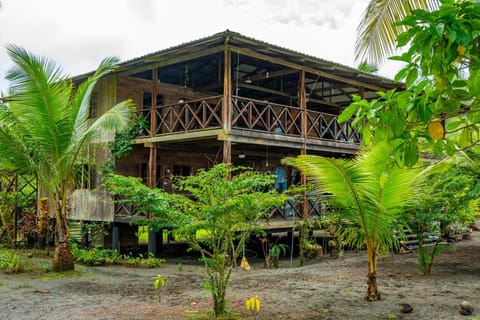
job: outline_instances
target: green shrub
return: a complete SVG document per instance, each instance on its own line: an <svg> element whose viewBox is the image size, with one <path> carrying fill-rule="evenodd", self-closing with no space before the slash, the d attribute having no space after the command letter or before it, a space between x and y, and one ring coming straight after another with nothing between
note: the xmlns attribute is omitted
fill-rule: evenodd
<svg viewBox="0 0 480 320"><path fill-rule="evenodd" d="M0 252L0 271L4 272L5 273L18 273L24 271L25 267L25 263L23 262L21 258L12 251L4 251Z"/></svg>
<svg viewBox="0 0 480 320"><path fill-rule="evenodd" d="M75 261L89 265L98 265L115 264L119 263L121 257L118 251L114 250L104 249L96 247L88 250L84 249L80 249L76 244L72 244L72 253L74 257Z"/></svg>
<svg viewBox="0 0 480 320"><path fill-rule="evenodd" d="M140 255L136 257L130 256L124 256L124 260L125 258L130 267L141 267L152 268L161 266L161 264L165 263L165 260L160 258L155 257L152 253L148 253L148 255L144 257L141 253Z"/></svg>

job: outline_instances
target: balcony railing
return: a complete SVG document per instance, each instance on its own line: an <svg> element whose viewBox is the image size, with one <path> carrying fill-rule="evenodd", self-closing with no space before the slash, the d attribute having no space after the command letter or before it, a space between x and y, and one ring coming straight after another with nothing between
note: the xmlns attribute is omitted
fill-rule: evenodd
<svg viewBox="0 0 480 320"><path fill-rule="evenodd" d="M222 106L222 96L213 96L208 98L161 106L139 110L140 115L146 118L148 122L148 128L143 132L143 136L151 136L154 129L154 136L164 134L216 127L222 126L221 112ZM154 128L151 125L153 120L155 123Z"/></svg>
<svg viewBox="0 0 480 320"><path fill-rule="evenodd" d="M149 124L147 129L140 136L151 136L211 128L223 126L222 117L222 108L223 96L215 96L207 98L139 110L140 115L148 119ZM304 111L301 108L234 96L232 102L231 126L235 129L248 130L274 134L282 134L297 137L302 137L302 115ZM315 111L307 110L306 121L306 134L309 139L331 140L339 142L360 143L360 135L352 127L350 122L339 124L337 115Z"/></svg>

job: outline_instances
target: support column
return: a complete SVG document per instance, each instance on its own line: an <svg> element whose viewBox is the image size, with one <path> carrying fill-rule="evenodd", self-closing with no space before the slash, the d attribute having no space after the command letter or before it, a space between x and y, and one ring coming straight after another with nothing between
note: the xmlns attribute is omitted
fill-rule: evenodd
<svg viewBox="0 0 480 320"><path fill-rule="evenodd" d="M231 145L231 141L227 140L226 139L223 143L223 163L232 163Z"/></svg>
<svg viewBox="0 0 480 320"><path fill-rule="evenodd" d="M116 250L120 251L120 227L117 223L113 223L112 226L112 250Z"/></svg>
<svg viewBox="0 0 480 320"><path fill-rule="evenodd" d="M150 129L151 127L151 132L150 136L153 137L156 135L156 118L157 96L158 68L154 68L152 71L151 89L152 97L152 107ZM148 174L147 179L147 185L151 188L155 188L157 183L157 149L153 143L149 148ZM149 230L148 235L148 252L156 256L158 254L157 239L157 232ZM152 218L152 214L148 213L148 218Z"/></svg>
<svg viewBox="0 0 480 320"><path fill-rule="evenodd" d="M302 113L302 127L301 127L303 142L302 144L301 155L307 155L307 143L308 135L307 137L308 127L307 106L305 86L305 72L303 69L300 74L299 87L299 102ZM302 174L301 179L301 184L305 189L303 199L302 215L304 219L308 217L308 205L306 187L306 176Z"/></svg>
<svg viewBox="0 0 480 320"><path fill-rule="evenodd" d="M223 144L223 163L232 163L231 152L231 141L229 141L229 133L231 129L232 121L232 95L231 58L231 51L228 42L230 38L226 38L224 46L225 46L224 53L224 85L222 109L222 116L223 128L225 135L226 139Z"/></svg>
<svg viewBox="0 0 480 320"><path fill-rule="evenodd" d="M149 231L148 234L148 253L150 253L154 255L155 256L157 256L158 252L157 241L157 232L153 231Z"/></svg>
<svg viewBox="0 0 480 320"><path fill-rule="evenodd" d="M150 120L150 137L155 137L156 133L156 114L157 108L156 110L157 102L157 91L158 73L157 68L156 68L152 70L151 89L151 101L152 107L151 105Z"/></svg>

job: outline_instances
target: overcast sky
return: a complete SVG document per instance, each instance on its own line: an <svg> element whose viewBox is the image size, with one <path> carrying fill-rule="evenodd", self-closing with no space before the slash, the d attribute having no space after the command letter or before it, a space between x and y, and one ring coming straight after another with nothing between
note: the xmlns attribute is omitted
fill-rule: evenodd
<svg viewBox="0 0 480 320"><path fill-rule="evenodd" d="M354 57L355 30L369 0L80 0L0 0L0 91L5 92L9 82L3 79L11 63L5 51L5 45L9 43L21 46L33 53L47 57L58 63L68 75L73 76L94 70L105 56L117 56L123 61L214 34L228 29L259 40L349 66L357 66ZM380 70L380 74L392 78L399 65L388 64Z"/></svg>

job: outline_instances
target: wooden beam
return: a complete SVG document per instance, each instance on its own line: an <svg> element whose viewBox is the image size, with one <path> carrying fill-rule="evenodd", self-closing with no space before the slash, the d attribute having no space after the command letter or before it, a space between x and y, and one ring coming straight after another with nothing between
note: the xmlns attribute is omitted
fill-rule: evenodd
<svg viewBox="0 0 480 320"><path fill-rule="evenodd" d="M166 134L158 135L154 137L140 138L134 140L134 144L144 144L147 148L157 143L166 143L188 141L193 141L211 138L212 137L216 137L220 131L224 129L214 128L212 129L208 129L198 130L186 132L175 132L170 134Z"/></svg>
<svg viewBox="0 0 480 320"><path fill-rule="evenodd" d="M203 49L197 52L183 54L183 52L170 56L165 57L165 56L146 58L145 60L138 62L139 66L135 68L135 65L125 65L120 67L117 73L119 76L129 75L152 69L174 64L191 60L199 58L217 53L224 51L224 45L207 49Z"/></svg>
<svg viewBox="0 0 480 320"><path fill-rule="evenodd" d="M298 150L301 152L303 145L303 138L287 136L282 134L274 135L266 133L254 132L247 130L232 129L229 135L222 131L218 135L218 140L223 141L230 141L233 143L237 143L257 145L273 147L279 147ZM312 139L307 139L306 149L309 151L337 153L355 154L360 146L359 144L353 144L326 140Z"/></svg>
<svg viewBox="0 0 480 320"><path fill-rule="evenodd" d="M254 81L260 80L269 79L291 74L298 73L298 70L294 69L283 69L285 70L281 70L270 72L268 73L268 77L266 73L258 74L253 75L248 77L249 80Z"/></svg>
<svg viewBox="0 0 480 320"><path fill-rule="evenodd" d="M304 66L278 58L259 53L251 49L242 48L231 46L232 52L237 52L241 54L246 55L251 57L281 65L298 70L298 71L303 70L306 72L333 80L349 84L355 87L363 86L372 90L379 91L385 91L388 89L379 86L352 79L336 75L310 67Z"/></svg>

